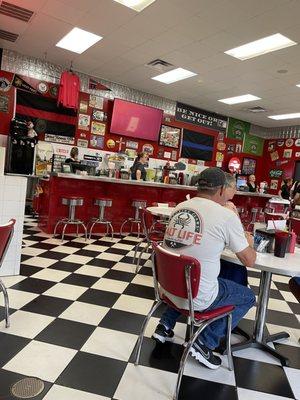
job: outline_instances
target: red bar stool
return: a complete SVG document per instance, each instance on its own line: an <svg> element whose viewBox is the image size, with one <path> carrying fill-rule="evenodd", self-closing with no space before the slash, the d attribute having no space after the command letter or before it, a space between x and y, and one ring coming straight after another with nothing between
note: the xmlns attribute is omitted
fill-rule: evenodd
<svg viewBox="0 0 300 400"><path fill-rule="evenodd" d="M112 207L112 200L107 198L97 198L99 199L95 199L94 205L97 205L99 208L99 214L98 218L92 218L90 222L91 226L89 232L89 239L91 239L92 232L95 225L97 224L106 225L106 235L110 234L108 233L110 228L112 240L114 236L114 230L111 221L106 220L105 217L105 208L108 207Z"/></svg>
<svg viewBox="0 0 300 400"><path fill-rule="evenodd" d="M138 230L138 238L140 237L141 229L141 223L140 210L146 208L147 204L148 203L144 200L133 200L132 205L132 206L135 210L135 213L133 218L127 218L122 224L120 230L120 234L123 235L123 230L126 224L130 224L130 232L131 234L133 230L133 226L136 225Z"/></svg>
<svg viewBox="0 0 300 400"><path fill-rule="evenodd" d="M155 311L164 303L190 318L190 339L186 346L181 359L178 374L176 388L173 400L177 400L178 398L181 381L187 359L191 348L201 332L211 323L226 316L228 320L227 327L227 335L226 340L227 348L228 366L229 370L233 370L233 365L230 342L231 332L232 311L236 308L232 305L222 307L207 311L194 311L193 300L198 294L200 279L200 265L199 261L191 257L170 252L153 243L154 250L152 259L153 261L153 271L155 295L155 301L150 311L144 321L139 336L135 350L135 365L138 365L141 351L144 334L148 323ZM172 295L188 300L189 306L189 310L178 309L165 294L160 294L158 287L159 286ZM198 328L194 334L194 326Z"/></svg>
<svg viewBox="0 0 300 400"><path fill-rule="evenodd" d="M15 219L11 219L7 224L0 226L0 269L2 265L5 257L13 236L14 230L14 226L16 221ZM9 316L9 300L7 290L4 284L0 278L0 287L3 293L4 297L5 308L5 312L6 328L10 327Z"/></svg>
<svg viewBox="0 0 300 400"><path fill-rule="evenodd" d="M67 205L69 208L69 214L68 218L63 218L57 221L56 225L55 225L53 237L55 237L57 228L61 223L63 225L62 234L62 242L64 239L65 231L68 225L76 225L77 231L77 235L78 237L79 226L83 226L85 234L85 239L87 239L87 231L86 227L83 222L75 217L75 213L77 205L78 206L82 206L84 202L84 198L78 197L72 196L74 197L63 197L62 199L62 203L63 205Z"/></svg>

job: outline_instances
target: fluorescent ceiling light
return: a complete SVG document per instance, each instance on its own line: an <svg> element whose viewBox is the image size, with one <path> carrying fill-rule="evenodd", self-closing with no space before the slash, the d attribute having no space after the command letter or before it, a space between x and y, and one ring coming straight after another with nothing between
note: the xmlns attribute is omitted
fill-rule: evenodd
<svg viewBox="0 0 300 400"><path fill-rule="evenodd" d="M138 12L142 11L144 9L154 2L156 0L113 0Z"/></svg>
<svg viewBox="0 0 300 400"><path fill-rule="evenodd" d="M289 113L291 114L287 114L277 115L269 116L267 117L275 120L279 120L292 119L300 118L300 113Z"/></svg>
<svg viewBox="0 0 300 400"><path fill-rule="evenodd" d="M102 39L102 37L84 30L75 27L56 44L56 46L76 53L81 54L96 43Z"/></svg>
<svg viewBox="0 0 300 400"><path fill-rule="evenodd" d="M293 41L279 33L257 40L227 51L224 53L241 60L245 60L278 50L298 44Z"/></svg>
<svg viewBox="0 0 300 400"><path fill-rule="evenodd" d="M193 76L196 76L197 74L182 68L177 68L162 74L156 76L151 78L151 79L159 81L166 84L170 84L175 82L178 81L186 79Z"/></svg>
<svg viewBox="0 0 300 400"><path fill-rule="evenodd" d="M298 87L300 87L300 84L295 85Z"/></svg>
<svg viewBox="0 0 300 400"><path fill-rule="evenodd" d="M217 100L220 102L231 105L241 103L253 101L258 100L262 99L261 98L250 94L245 94L247 95L243 95L229 98Z"/></svg>

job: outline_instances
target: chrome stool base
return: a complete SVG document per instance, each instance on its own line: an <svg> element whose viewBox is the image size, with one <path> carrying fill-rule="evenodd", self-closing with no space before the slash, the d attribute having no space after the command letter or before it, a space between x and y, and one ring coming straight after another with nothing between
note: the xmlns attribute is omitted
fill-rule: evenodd
<svg viewBox="0 0 300 400"><path fill-rule="evenodd" d="M62 224L63 225L62 234L62 242L64 239L64 237L66 229L68 225L76 225L76 232L78 237L79 235L79 226L82 226L84 230L85 236L85 240L87 240L87 229L84 223L79 219L75 218L75 212L76 206L82 206L83 204L83 198L80 198L73 197L69 198L62 198L62 204L65 205L69 206L69 214L68 218L63 218L57 221L57 222L54 229L53 237L55 237L58 226Z"/></svg>
<svg viewBox="0 0 300 400"><path fill-rule="evenodd" d="M133 225L135 224L137 227L138 238L140 238L141 231L143 230L142 227L142 222L140 216L140 210L145 208L147 206L147 202L143 200L133 200L132 205L132 206L135 210L135 212L134 217L127 218L122 224L120 228L120 233L121 237L127 235L123 233L123 230L126 224L130 224L130 229L129 233L133 233Z"/></svg>
<svg viewBox="0 0 300 400"><path fill-rule="evenodd" d="M110 231L111 237L113 240L114 236L114 230L111 221L106 220L104 216L105 211L105 207L112 207L112 200L110 199L102 198L100 199L96 199L94 203L95 206L96 204L99 208L99 215L97 218L93 218L90 220L91 226L89 232L89 239L91 239L92 232L96 224L105 225L106 225L106 232L105 236L109 236L109 229Z"/></svg>

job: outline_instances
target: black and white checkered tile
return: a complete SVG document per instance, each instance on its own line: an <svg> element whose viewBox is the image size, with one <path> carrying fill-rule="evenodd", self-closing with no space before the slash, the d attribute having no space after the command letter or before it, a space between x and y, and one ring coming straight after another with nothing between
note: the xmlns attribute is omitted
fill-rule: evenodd
<svg viewBox="0 0 300 400"><path fill-rule="evenodd" d="M142 352L140 366L135 367L132 362L132 354L143 319L151 307L154 295L150 264L149 253L143 256L141 270L137 276L134 272L135 268L132 263L133 249L137 239L132 236L114 239L97 237L85 242L83 238L66 237L64 243L39 231L34 218L26 218L24 229L24 246L22 252L21 275L3 278L9 292L11 312L11 328L5 329L3 320L0 324L0 398L11 399L9 386L23 376L38 376L46 382L45 391L35 399L56 400L103 400L107 399L124 400L166 400L172 398L186 330L184 322L178 323L175 330L176 336L174 343L159 347L150 339L158 320L161 310L151 321L147 330ZM274 346L291 359L290 368L282 367L276 359L258 350L249 349L234 353L234 372L226 370L226 358L221 369L213 371L199 365L193 360L189 360L185 371L180 398L192 400L201 397L226 400L265 400L300 399L300 359L299 330L300 306L290 292L287 283L289 278L274 276L269 307L267 326L270 333L286 330L290 333L290 338ZM257 292L259 281L259 273L252 270L249 274L251 287ZM251 328L255 313L253 308L242 322L243 327ZM0 311L3 317L3 302L1 298Z"/></svg>

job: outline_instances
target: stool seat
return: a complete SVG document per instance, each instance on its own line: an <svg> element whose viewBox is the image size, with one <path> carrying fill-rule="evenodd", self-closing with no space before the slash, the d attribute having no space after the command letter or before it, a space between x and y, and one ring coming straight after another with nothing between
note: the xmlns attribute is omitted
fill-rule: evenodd
<svg viewBox="0 0 300 400"><path fill-rule="evenodd" d="M147 202L144 200L133 200L132 205L133 207L144 208L147 206Z"/></svg>
<svg viewBox="0 0 300 400"><path fill-rule="evenodd" d="M112 199L106 198L99 198L95 199L94 205L106 207L111 207L112 205Z"/></svg>
<svg viewBox="0 0 300 400"><path fill-rule="evenodd" d="M72 197L63 197L62 199L62 203L63 205L74 206L82 206L84 202L84 199L80 197L76 197L74 196Z"/></svg>

